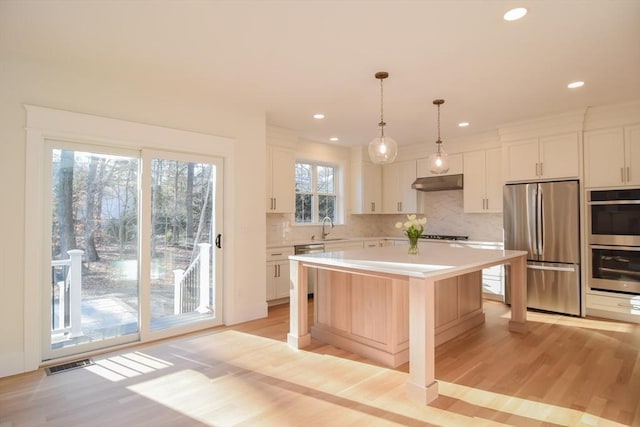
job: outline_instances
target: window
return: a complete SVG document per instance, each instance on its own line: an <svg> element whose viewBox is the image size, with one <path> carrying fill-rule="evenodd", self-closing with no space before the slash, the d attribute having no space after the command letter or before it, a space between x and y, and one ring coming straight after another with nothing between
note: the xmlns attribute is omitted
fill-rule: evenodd
<svg viewBox="0 0 640 427"><path fill-rule="evenodd" d="M337 183L337 168L330 165L319 164L304 162L296 162L295 168L296 180L296 199L295 222L298 224L316 224L321 222L324 217L329 217L335 223L337 219L337 202L338 198L336 193Z"/></svg>

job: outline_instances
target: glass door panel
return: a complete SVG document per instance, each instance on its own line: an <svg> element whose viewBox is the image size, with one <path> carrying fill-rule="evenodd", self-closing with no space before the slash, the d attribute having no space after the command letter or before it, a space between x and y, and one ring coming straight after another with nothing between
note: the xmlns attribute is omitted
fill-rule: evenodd
<svg viewBox="0 0 640 427"><path fill-rule="evenodd" d="M215 245L217 234L216 216L218 193L217 186L218 166L214 163L194 162L186 160L175 160L176 154L170 158L152 158L150 163L151 173L151 232L150 247L151 257L150 280L150 331L156 331L215 319L216 269Z"/></svg>
<svg viewBox="0 0 640 427"><path fill-rule="evenodd" d="M122 155L112 155L71 149L53 148L51 152L50 257L51 280L46 292L50 314L47 321L50 331L47 354L51 356L60 356L138 339L139 325L139 249L138 228L139 158Z"/></svg>

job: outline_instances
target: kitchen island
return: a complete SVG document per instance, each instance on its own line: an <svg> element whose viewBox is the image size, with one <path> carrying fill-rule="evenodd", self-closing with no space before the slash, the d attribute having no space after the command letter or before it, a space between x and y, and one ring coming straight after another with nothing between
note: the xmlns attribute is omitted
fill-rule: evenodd
<svg viewBox="0 0 640 427"><path fill-rule="evenodd" d="M373 344L378 341L377 332L383 330L388 340L385 344L392 354L401 353L403 343L408 347L409 373L406 389L409 397L422 403L429 403L438 396L438 387L435 376L436 318L436 282L447 287L447 279L458 278L494 265L510 264L512 272L510 331L526 332L526 252L470 248L453 243L447 245L428 243L421 246L419 255L408 255L406 246L290 256L290 329L287 340L290 346L300 350L311 343L308 318L307 285L309 274L317 272L319 291L324 284L326 292L321 291L314 299L316 324L319 316L325 316L326 325L315 332L313 337L343 340L336 345L350 348L349 343L367 349L366 340L351 338L364 335ZM465 306L464 293L457 298L460 304ZM347 329L352 331L351 337L340 332ZM346 294L339 289L352 287ZM407 331L403 338L403 330Z"/></svg>

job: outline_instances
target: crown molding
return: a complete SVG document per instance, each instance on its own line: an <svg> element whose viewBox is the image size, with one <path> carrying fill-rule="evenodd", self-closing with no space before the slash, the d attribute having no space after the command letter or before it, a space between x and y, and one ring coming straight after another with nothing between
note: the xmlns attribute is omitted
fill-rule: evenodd
<svg viewBox="0 0 640 427"><path fill-rule="evenodd" d="M640 123L640 100L633 101L614 105L591 107L587 108L584 130L593 130L614 127L619 127L632 124Z"/></svg>
<svg viewBox="0 0 640 427"><path fill-rule="evenodd" d="M501 142L506 142L566 133L582 131L584 125L586 108L558 114L546 116L522 121L503 124L498 128L498 132Z"/></svg>

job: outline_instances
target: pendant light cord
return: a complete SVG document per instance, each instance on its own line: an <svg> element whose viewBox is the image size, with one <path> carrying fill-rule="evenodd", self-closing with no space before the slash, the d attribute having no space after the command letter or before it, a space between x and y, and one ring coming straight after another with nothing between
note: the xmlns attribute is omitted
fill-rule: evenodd
<svg viewBox="0 0 640 427"><path fill-rule="evenodd" d="M384 122L383 115L383 104L384 106L383 99L383 80L384 79L380 78L380 91L381 95L380 97L381 101L380 102L381 118L379 124L379 125L381 129L381 138L384 138L384 126L387 124Z"/></svg>

